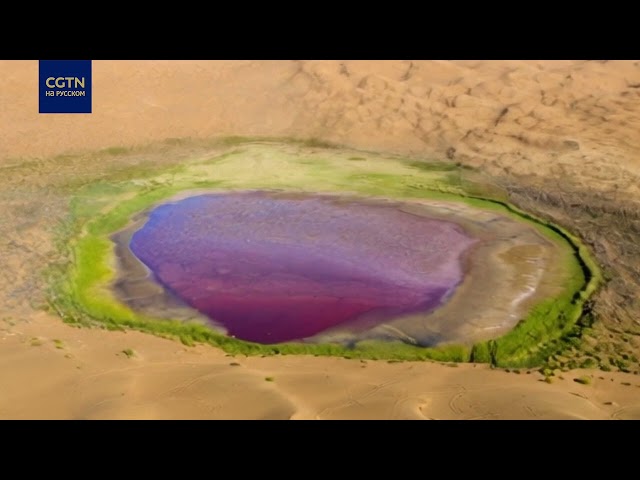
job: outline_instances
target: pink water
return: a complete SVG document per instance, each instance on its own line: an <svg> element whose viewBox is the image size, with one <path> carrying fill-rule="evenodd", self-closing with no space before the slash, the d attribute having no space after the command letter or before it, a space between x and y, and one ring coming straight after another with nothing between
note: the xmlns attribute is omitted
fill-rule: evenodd
<svg viewBox="0 0 640 480"><path fill-rule="evenodd" d="M185 302L211 318L214 324L223 326L230 336L261 343L275 343L306 338L334 327L350 330L366 329L406 313L427 312L442 304L463 278L459 257L474 242L456 224L404 213L392 204L337 200L331 197L309 196L294 199L267 193L204 194L161 206L152 211L146 224L132 236L131 251L148 266L162 284Z"/></svg>

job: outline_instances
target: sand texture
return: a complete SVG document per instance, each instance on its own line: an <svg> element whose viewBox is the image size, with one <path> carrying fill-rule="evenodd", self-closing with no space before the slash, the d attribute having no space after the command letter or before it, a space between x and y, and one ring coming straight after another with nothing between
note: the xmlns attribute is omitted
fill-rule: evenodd
<svg viewBox="0 0 640 480"><path fill-rule="evenodd" d="M93 61L93 113L89 115L38 115L38 61L0 61L0 418L79 418L421 419L619 419L640 418L640 334L640 65L633 61ZM612 371L574 370L558 373L549 384L535 369L513 373L473 364L445 365L434 362L395 363L300 356L234 357L208 346L187 347L177 342L137 332L122 332L70 327L54 314L41 311L46 284L39 272L55 257L54 233L67 208L66 198L51 189L64 179L81 178L94 168L90 163L80 165L64 155L140 145L185 137L208 137L223 135L260 135L313 137L360 149L451 161L482 169L519 206L550 218L580 236L594 253L609 280L590 305L596 320L590 342L606 356L626 355L623 369L613 364ZM589 385L573 381L588 376Z"/></svg>

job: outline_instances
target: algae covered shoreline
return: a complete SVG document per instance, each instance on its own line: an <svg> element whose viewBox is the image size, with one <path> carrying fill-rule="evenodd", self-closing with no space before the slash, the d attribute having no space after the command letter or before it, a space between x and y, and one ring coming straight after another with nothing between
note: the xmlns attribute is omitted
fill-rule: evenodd
<svg viewBox="0 0 640 480"><path fill-rule="evenodd" d="M351 358L488 362L500 366L532 366L542 364L546 358L579 333L578 321L583 315L583 305L601 281L599 270L585 246L567 231L518 209L473 179L473 173L451 163L427 162L419 163L372 153L347 151L309 142L252 142L235 137L227 141L226 149L176 165L158 168L123 170L113 177L87 183L75 192L70 203L69 220L59 232L60 245L67 249L69 262L60 268L50 269L50 304L65 321L80 325L98 325L113 329L130 328L179 339L185 344L206 343L219 347L231 354L262 355L285 354L335 355ZM449 344L430 348L418 347L399 342L364 340L353 345L296 343L265 345L247 342L224 336L201 324L158 319L138 313L119 302L110 287L116 275L116 260L110 235L126 227L134 215L184 192L212 190L228 191L251 189L273 189L303 193L328 192L407 201L416 200L458 202L480 209L499 212L530 224L565 253L563 266L570 274L571 281L562 292L535 304L513 330L498 338L472 344Z"/></svg>

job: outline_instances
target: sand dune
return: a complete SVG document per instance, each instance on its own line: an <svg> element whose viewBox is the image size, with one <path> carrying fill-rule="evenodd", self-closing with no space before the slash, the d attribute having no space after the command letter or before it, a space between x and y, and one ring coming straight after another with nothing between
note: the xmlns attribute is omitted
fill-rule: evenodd
<svg viewBox="0 0 640 480"><path fill-rule="evenodd" d="M640 376L621 372L569 371L548 385L537 372L508 373L479 365L446 366L435 363L393 363L307 357L233 358L205 346L193 347L139 333L71 328L33 303L45 285L36 273L46 264L53 249L50 226L37 218L59 216L65 205L48 197L47 187L55 176L42 170L56 165L53 155L119 146L137 145L168 138L231 134L317 137L358 148L411 154L424 158L445 158L485 169L524 206L545 213L579 233L595 251L612 280L596 299L594 309L599 321L593 328L605 349L622 345L637 353L640 323L640 216L640 61L545 61L277 61L190 61L94 62L93 115L38 115L36 61L0 61L0 173L32 160L33 173L2 185L0 272L0 418L278 418L311 419L368 418L462 419L527 418L640 418ZM581 385L572 380L587 374L593 384ZM59 175L73 175L60 165Z"/></svg>
<svg viewBox="0 0 640 480"><path fill-rule="evenodd" d="M72 328L43 314L37 314L31 319L3 329L0 335L2 354L0 358L0 418L145 419L155 418L222 419L438 419L635 418L640 410L639 379L632 376L632 385L623 385L630 376L618 373L596 372L593 385L580 385L572 379L593 372L571 371L563 374L564 378L547 385L537 372L517 374L491 370L485 365L461 365L455 368L434 363L410 362L400 364L315 357L230 357L210 347L187 347L175 342L135 332L113 332ZM124 349L133 349L133 357L123 354Z"/></svg>

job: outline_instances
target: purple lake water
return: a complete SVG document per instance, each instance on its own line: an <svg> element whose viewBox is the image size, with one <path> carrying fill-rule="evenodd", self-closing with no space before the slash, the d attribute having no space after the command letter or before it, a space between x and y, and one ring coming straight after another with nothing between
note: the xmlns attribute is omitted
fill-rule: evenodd
<svg viewBox="0 0 640 480"><path fill-rule="evenodd" d="M258 192L199 195L159 206L152 210L146 224L132 235L130 249L155 275L158 281L179 298L225 328L228 335L260 343L275 343L306 338L335 326L358 332L403 314L429 311L440 305L462 280L461 255L474 241L456 224L401 212L396 205L318 196L294 197Z"/></svg>

